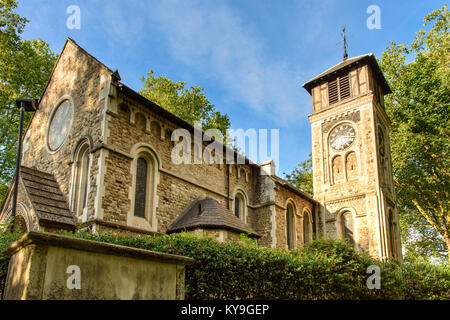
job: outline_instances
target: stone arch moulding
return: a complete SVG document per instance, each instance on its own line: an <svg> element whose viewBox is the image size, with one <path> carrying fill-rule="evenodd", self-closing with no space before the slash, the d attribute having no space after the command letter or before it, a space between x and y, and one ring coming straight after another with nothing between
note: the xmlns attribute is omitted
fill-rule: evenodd
<svg viewBox="0 0 450 320"><path fill-rule="evenodd" d="M157 222L156 211L158 204L157 188L160 180L160 171L162 168L162 163L160 157L151 146L145 143L138 143L132 147L131 152L132 158L130 173L132 177L132 183L129 192L130 207L127 216L127 225L150 231L157 232ZM137 217L134 215L135 205L136 183L136 177L137 163L139 158L143 158L147 161L148 167L147 185L146 196L147 196L146 213L145 218Z"/></svg>
<svg viewBox="0 0 450 320"><path fill-rule="evenodd" d="M238 195L241 195L244 200L244 204L243 208L244 210L243 214L243 218L240 218L245 222L243 223L247 223L248 217L248 210L249 202L248 197L245 191L242 188L236 187L232 194L232 210L234 214L235 212L235 200Z"/></svg>
<svg viewBox="0 0 450 320"><path fill-rule="evenodd" d="M17 202L16 216L22 216L26 224L27 231L39 231L39 224L35 225L33 224L32 226L32 220L30 216L29 215L29 210L27 210L26 206L21 202ZM3 216L0 220L0 225L4 225L5 224L10 220L12 213L12 208L10 208ZM1 227L3 228L3 226L0 226Z"/></svg>
<svg viewBox="0 0 450 320"><path fill-rule="evenodd" d="M26 224L26 227L28 232L33 230L33 226L31 224L29 213L29 212L23 203L19 202L17 205L18 210L17 211L17 215L23 217Z"/></svg>
<svg viewBox="0 0 450 320"><path fill-rule="evenodd" d="M94 146L92 137L90 135L87 135L80 137L75 144L72 150L71 157L71 159L72 163L76 161L77 152L79 151L80 147L81 146L86 143L88 144L89 148L89 152L91 153L93 149L93 145Z"/></svg>
<svg viewBox="0 0 450 320"><path fill-rule="evenodd" d="M345 235L342 232L341 226L342 222L342 217L344 213L349 212L350 212L352 217L353 237L354 246L357 248L358 246L358 239L359 241L358 232L357 213L355 209L351 207L346 207L339 209L336 213L336 226L337 234L340 239L344 238Z"/></svg>
<svg viewBox="0 0 450 320"><path fill-rule="evenodd" d="M290 197L288 197L285 202L284 205L285 209L287 209L288 204L290 204L292 205L294 209L294 213L296 217L301 217L301 213L298 210L294 200Z"/></svg>

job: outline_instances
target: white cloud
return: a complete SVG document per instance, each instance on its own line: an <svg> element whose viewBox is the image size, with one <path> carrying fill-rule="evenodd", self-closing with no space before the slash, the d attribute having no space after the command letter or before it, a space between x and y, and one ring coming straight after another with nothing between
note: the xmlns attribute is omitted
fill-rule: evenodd
<svg viewBox="0 0 450 320"><path fill-rule="evenodd" d="M160 1L151 7L151 19L156 22L160 32L164 35L165 40L173 57L185 65L206 76L220 81L223 89L237 101L246 105L255 111L270 117L282 124L304 117L308 112L300 102L300 86L299 73L282 61L275 61L266 55L263 36L256 31L252 25L247 24L239 14L223 2L215 2L181 1Z"/></svg>

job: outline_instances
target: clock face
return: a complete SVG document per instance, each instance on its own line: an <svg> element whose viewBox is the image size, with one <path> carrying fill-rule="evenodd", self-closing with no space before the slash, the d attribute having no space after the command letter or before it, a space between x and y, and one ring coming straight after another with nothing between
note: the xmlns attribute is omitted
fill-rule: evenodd
<svg viewBox="0 0 450 320"><path fill-rule="evenodd" d="M337 127L332 131L330 135L330 139L329 143L331 148L338 151L344 150L350 146L354 141L356 137L356 133L354 128L350 125L348 124L344 124Z"/></svg>
<svg viewBox="0 0 450 320"><path fill-rule="evenodd" d="M48 130L48 146L51 151L57 151L61 146L64 142L68 135L72 124L73 112L73 108L72 103L68 100L64 100L57 108L52 117Z"/></svg>

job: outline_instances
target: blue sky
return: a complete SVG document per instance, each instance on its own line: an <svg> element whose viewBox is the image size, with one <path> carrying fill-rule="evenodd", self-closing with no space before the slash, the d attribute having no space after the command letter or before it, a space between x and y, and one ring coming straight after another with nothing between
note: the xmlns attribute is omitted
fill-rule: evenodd
<svg viewBox="0 0 450 320"><path fill-rule="evenodd" d="M311 150L310 124L307 117L311 112L311 97L300 85L342 60L342 45L338 44L342 27L346 25L350 57L372 52L379 58L391 40L400 43L411 42L415 34L422 26L422 19L428 13L443 6L445 1L330 0L304 1L285 0L279 1L255 0L171 0L167 1L129 0L19 0L18 12L30 20L23 37L27 39L40 37L49 43L54 52L59 53L67 37L71 37L81 46L113 70L118 69L124 83L138 91L141 87L140 78L152 68L156 75L163 75L175 81L186 81L188 85L198 85L204 88L207 96L217 110L230 116L233 128L280 129L278 176L290 171L301 161L306 159ZM66 28L67 9L72 4L81 8L81 28L72 30ZM370 5L378 5L381 11L381 29L368 29L366 23L370 15L365 12Z"/></svg>

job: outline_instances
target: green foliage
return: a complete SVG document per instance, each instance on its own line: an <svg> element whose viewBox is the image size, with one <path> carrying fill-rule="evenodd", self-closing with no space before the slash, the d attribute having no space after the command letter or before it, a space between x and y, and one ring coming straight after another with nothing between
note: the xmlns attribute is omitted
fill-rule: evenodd
<svg viewBox="0 0 450 320"><path fill-rule="evenodd" d="M450 287L450 267L446 265L433 265L426 261L409 262L401 266L390 263L381 263L364 254L358 252L343 240L316 240L306 245L303 249L294 251L285 251L258 246L255 241L243 235L243 242L216 243L211 237L201 237L186 233L157 236L146 236L126 237L110 233L102 234L93 234L83 231L73 234L61 230L62 234L79 238L167 253L188 256L195 259L195 264L186 267L186 299L193 299L338 299L450 299L448 295ZM369 275L365 272L370 265L378 265L381 270L381 290L368 290L365 284ZM13 233L0 231L0 252L21 236L18 232ZM8 266L8 259L0 254L0 283L5 280Z"/></svg>
<svg viewBox="0 0 450 320"><path fill-rule="evenodd" d="M219 129L224 137L226 137L226 130L230 128L230 120L227 114L223 115L219 112L215 110L215 106L206 98L203 88L197 86L193 86L189 88L185 88L186 83L182 81L178 82L174 82L166 77L155 77L151 69L145 77L141 78L144 87L140 90L140 94L164 108L192 125L199 121L204 131L210 129Z"/></svg>
<svg viewBox="0 0 450 320"><path fill-rule="evenodd" d="M37 98L42 94L54 64L56 57L47 44L41 39L28 41L21 39L21 35L28 21L14 12L18 2L14 0L0 0L0 204L3 200L7 189L7 185L13 176L15 167L19 121L19 111L15 106L15 98ZM31 118L31 114L26 114L25 121L25 129Z"/></svg>
<svg viewBox="0 0 450 320"><path fill-rule="evenodd" d="M211 237L201 237L186 233L157 236L146 236L126 237L113 234L92 234L85 232L72 233L63 232L63 234L85 239L192 257L196 260L194 264L186 267L186 299L366 299L447 299L447 292L450 288L450 268L446 266L433 266L426 262L405 264L401 267L395 264L377 262L367 255L359 253L343 240L316 240L308 244L302 250L286 251L258 246L254 241L243 235L243 242L216 243ZM377 265L381 267L382 290L370 290L365 286L369 275L365 272L370 265Z"/></svg>
<svg viewBox="0 0 450 320"><path fill-rule="evenodd" d="M402 228L403 243L406 245L407 255L421 255L436 258L449 258L450 242L450 213L448 205L448 192L450 188L450 159L449 154L450 132L450 85L448 80L450 73L448 62L450 54L449 16L447 5L424 17L424 26L434 23L428 32L420 29L413 43L398 45L394 43L383 53L381 65L387 79L390 83L393 93L385 98L386 110L392 122L390 138L391 143L393 170Z"/></svg>
<svg viewBox="0 0 450 320"><path fill-rule="evenodd" d="M286 180L293 185L311 195L313 194L313 182L312 159L312 155L310 152L308 159L303 162L300 162L296 168L295 168L291 174L285 174Z"/></svg>

